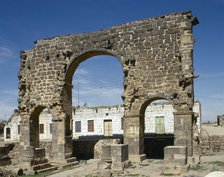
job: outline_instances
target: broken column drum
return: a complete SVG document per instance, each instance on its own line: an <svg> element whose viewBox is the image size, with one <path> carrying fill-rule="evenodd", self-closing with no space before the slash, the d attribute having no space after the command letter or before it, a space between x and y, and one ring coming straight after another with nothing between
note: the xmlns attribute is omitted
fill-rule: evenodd
<svg viewBox="0 0 224 177"><path fill-rule="evenodd" d="M124 117L124 143L128 144L130 160L137 161L140 159L144 151L144 112L148 104L157 99L165 99L171 102L175 111L174 116L175 128L174 132L175 138L175 145L188 145L188 155L192 155L192 130L193 114L192 109L194 101L193 82L193 48L194 40L192 34L192 27L198 23L197 18L193 17L191 12L182 12L153 18L141 20L116 26L95 32L80 34L73 34L43 39L36 41L33 49L26 51L22 51L20 56L21 62L20 71L18 76L19 80L19 109L21 117L21 131L20 146L24 151L28 146L39 147L39 128L38 123L39 115L43 109L48 108L53 116L52 137L52 151L51 160L57 162L72 156L72 148L71 141L72 137L71 130L72 104L72 77L78 66L82 62L91 57L99 55L111 55L116 57L121 63L124 74L124 92L122 96L125 110Z"/></svg>

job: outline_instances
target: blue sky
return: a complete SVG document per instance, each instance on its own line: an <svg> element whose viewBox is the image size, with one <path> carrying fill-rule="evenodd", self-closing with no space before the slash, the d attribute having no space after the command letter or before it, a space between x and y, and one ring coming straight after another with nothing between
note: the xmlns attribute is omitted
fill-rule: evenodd
<svg viewBox="0 0 224 177"><path fill-rule="evenodd" d="M188 10L192 10L194 16L198 17L200 24L194 27L194 34L196 41L194 52L194 63L195 73L201 76L195 80L195 98L201 101L203 120L216 120L216 116L220 114L224 114L224 62L223 54L224 50L224 29L224 0L125 0L42 0L1 0L0 5L0 118L8 118L12 113L13 109L17 108L18 82L17 75L19 68L19 51L31 49L35 40L64 34L89 32L136 20L177 12ZM109 57L106 58L98 57L82 63L75 74L74 81L79 82L80 92L80 104L86 102L90 105L99 104L115 104L121 102L120 95L122 91L122 71L116 59ZM74 89L73 99L75 104L77 104L77 83Z"/></svg>

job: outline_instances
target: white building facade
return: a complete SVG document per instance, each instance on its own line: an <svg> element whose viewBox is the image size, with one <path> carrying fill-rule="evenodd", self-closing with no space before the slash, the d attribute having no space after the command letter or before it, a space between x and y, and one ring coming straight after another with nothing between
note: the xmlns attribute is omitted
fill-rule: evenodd
<svg viewBox="0 0 224 177"><path fill-rule="evenodd" d="M88 107L77 107L73 109L73 119L72 123L73 133L73 138L77 139L82 137L95 136L105 136L107 137L119 135L123 136L123 129L122 125L124 112L124 107L116 105L114 106ZM174 134L174 122L173 107L170 103L166 102L155 102L150 104L147 108L145 112L145 134ZM39 115L39 119L40 141L51 141L52 137L52 116L50 112L46 109ZM20 121L21 119L18 113L14 113L7 125L4 128L4 139L7 143L7 141L15 142L19 141L20 131ZM195 102L193 109L197 116L197 127L199 134L201 127L201 106L199 102Z"/></svg>
<svg viewBox="0 0 224 177"><path fill-rule="evenodd" d="M14 112L14 113L8 122L8 123L4 128L4 141L7 142L19 142L20 134L20 123L21 119L20 115L16 112ZM40 140L45 141L51 141L52 137L52 114L46 109L42 111L39 117L39 127L40 131L39 136Z"/></svg>

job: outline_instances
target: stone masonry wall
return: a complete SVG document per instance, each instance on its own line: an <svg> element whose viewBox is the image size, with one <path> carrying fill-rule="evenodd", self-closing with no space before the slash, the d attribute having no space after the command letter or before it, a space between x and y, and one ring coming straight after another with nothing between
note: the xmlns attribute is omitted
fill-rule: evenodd
<svg viewBox="0 0 224 177"><path fill-rule="evenodd" d="M200 140L200 144L198 146L199 154L204 155L209 155L220 154L220 153L224 154L224 136L212 135L214 136L205 137L201 137Z"/></svg>
<svg viewBox="0 0 224 177"><path fill-rule="evenodd" d="M128 23L94 32L79 34L73 34L49 38L36 41L33 49L26 51L21 51L20 59L21 63L19 75L19 109L21 117L22 128L21 137L21 147L31 146L38 147L38 132L34 128L37 124L36 118L44 108L48 108L53 116L52 150L55 161L60 161L61 158L68 157L72 150L70 145L71 136L72 98L72 81L73 75L80 63L91 57L98 55L113 55L120 61L124 74L124 92L122 96L124 105L124 143L129 144L129 152L134 158L138 155L143 153L144 125L142 116L148 104L157 99L164 99L169 100L174 107L175 112L174 117L175 141L175 145L187 145L190 156L192 153L192 122L194 97L193 84L194 75L193 70L193 49L194 39L192 33L192 27L198 23L197 18L193 17L191 12L188 11Z"/></svg>
<svg viewBox="0 0 224 177"><path fill-rule="evenodd" d="M144 100L151 96L160 94L172 99L179 109L184 109L188 110L192 108L193 102L191 92L192 94L191 80L193 76L192 61L184 59L183 50L192 50L193 40L191 33L192 24L196 23L190 12L184 12L129 23L92 33L76 34L55 37L36 41L35 46L32 50L21 52L21 66L19 76L20 83L19 102L19 107L20 111L30 113L39 105L51 108L62 104L63 100L62 93L67 85L71 84L72 77L75 70L79 63L88 58L95 55L107 54L116 56L121 63L125 74L124 87L124 102L126 111L131 110L134 100Z"/></svg>

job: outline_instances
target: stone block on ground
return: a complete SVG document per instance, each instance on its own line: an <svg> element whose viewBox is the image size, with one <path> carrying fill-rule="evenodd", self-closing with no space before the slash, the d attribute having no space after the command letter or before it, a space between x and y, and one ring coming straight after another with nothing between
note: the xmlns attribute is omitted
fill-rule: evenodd
<svg viewBox="0 0 224 177"><path fill-rule="evenodd" d="M111 154L111 145L102 145L102 150L101 161L110 162L111 162L112 159Z"/></svg>
<svg viewBox="0 0 224 177"><path fill-rule="evenodd" d="M110 170L100 170L91 174L86 175L89 177L97 177L95 176L100 177L111 177L111 175L112 175Z"/></svg>
<svg viewBox="0 0 224 177"><path fill-rule="evenodd" d="M127 161L128 159L128 145L126 144L118 144L116 145L111 145L111 149L112 163L121 162Z"/></svg>
<svg viewBox="0 0 224 177"><path fill-rule="evenodd" d="M187 163L187 146L168 146L164 148L164 160L172 164L180 165L185 166Z"/></svg>
<svg viewBox="0 0 224 177"><path fill-rule="evenodd" d="M102 145L117 144L121 143L120 142L120 139L102 139L104 140L100 140L95 144L94 149L94 159L100 159L102 155Z"/></svg>
<svg viewBox="0 0 224 177"><path fill-rule="evenodd" d="M111 163L101 161L97 163L97 168L98 170L111 169Z"/></svg>
<svg viewBox="0 0 224 177"><path fill-rule="evenodd" d="M176 165L172 166L172 165L168 167L166 167L163 169L162 170L162 174L167 175L165 174L169 175L168 174L178 175L183 174L188 172L190 168L190 165L183 165L185 166L180 165Z"/></svg>
<svg viewBox="0 0 224 177"><path fill-rule="evenodd" d="M125 168L127 168L131 166L131 163L128 159L127 161L121 162L116 162L112 163L111 168L112 171L119 172L123 172Z"/></svg>

